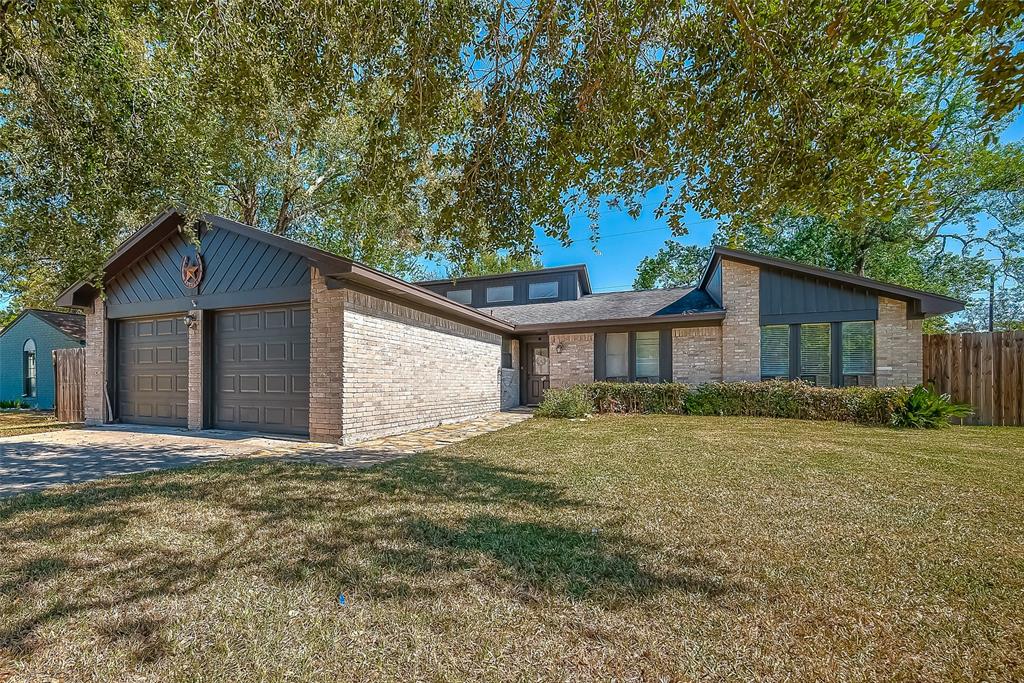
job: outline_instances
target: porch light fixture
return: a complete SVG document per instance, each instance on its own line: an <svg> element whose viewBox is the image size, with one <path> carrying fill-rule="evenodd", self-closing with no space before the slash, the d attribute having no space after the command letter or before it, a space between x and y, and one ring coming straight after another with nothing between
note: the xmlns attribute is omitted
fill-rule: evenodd
<svg viewBox="0 0 1024 683"><path fill-rule="evenodd" d="M561 354L565 349L565 347L564 342L559 341L556 345L555 348L555 352L559 354Z"/></svg>
<svg viewBox="0 0 1024 683"><path fill-rule="evenodd" d="M191 329L195 329L197 324L197 317L191 312L186 314L183 318L183 320L187 328Z"/></svg>

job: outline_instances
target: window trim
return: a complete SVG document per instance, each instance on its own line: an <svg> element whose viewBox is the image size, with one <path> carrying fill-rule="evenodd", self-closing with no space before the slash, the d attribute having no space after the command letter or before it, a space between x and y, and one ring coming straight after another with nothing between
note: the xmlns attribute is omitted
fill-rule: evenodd
<svg viewBox="0 0 1024 683"><path fill-rule="evenodd" d="M36 398L38 393L38 362L37 347L33 338L27 338L23 345L22 360L22 377L23 381L22 388L23 392L22 396L26 398ZM32 360L31 367L31 379L29 375L29 360L30 356ZM30 388L30 378L31 380L31 391Z"/></svg>
<svg viewBox="0 0 1024 683"><path fill-rule="evenodd" d="M559 298L560 292L559 280L546 280L544 281L530 282L527 287L529 300L540 300L555 299ZM540 296L535 296L533 293L533 288L540 285L554 285L554 293L550 295Z"/></svg>
<svg viewBox="0 0 1024 683"><path fill-rule="evenodd" d="M822 321L798 323L785 323L790 328L789 347L789 380L797 380L804 374L800 359L801 345L801 325L830 325L830 358L829 387L846 387L845 376L858 377L858 384L848 386L863 386L861 378L871 378L870 385L874 386L877 380L877 321L872 319L847 321ZM873 361L874 373L844 374L843 369L842 324L851 322L860 323L871 323L875 335L873 342ZM777 326L784 323L767 323L759 326L759 335L764 327ZM786 379L780 376L769 376L761 375L761 380Z"/></svg>
<svg viewBox="0 0 1024 683"><path fill-rule="evenodd" d="M508 285L494 285L486 287L485 292L485 297L486 303L507 303L514 302L515 298L515 289L514 285L510 284ZM491 291L500 289L508 289L510 293L508 299L494 299L491 295Z"/></svg>
<svg viewBox="0 0 1024 683"><path fill-rule="evenodd" d="M594 381L631 382L639 381L636 374L636 338L637 330L624 331L620 330L611 330L602 332L594 332ZM629 375L623 376L609 377L606 370L607 366L607 338L608 334L627 334L627 351L626 368ZM640 379L645 381L672 382L672 328L658 328L645 331L658 331L658 364L659 370L658 377L645 377Z"/></svg>

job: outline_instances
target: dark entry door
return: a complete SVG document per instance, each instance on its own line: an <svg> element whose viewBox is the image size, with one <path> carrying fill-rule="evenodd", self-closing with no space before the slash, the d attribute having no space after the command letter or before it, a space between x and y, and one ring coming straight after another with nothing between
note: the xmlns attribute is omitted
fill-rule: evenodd
<svg viewBox="0 0 1024 683"><path fill-rule="evenodd" d="M302 435L308 434L309 412L309 332L310 312L307 304L264 307L216 312L214 319L212 376L213 380L213 424L216 428Z"/></svg>
<svg viewBox="0 0 1024 683"><path fill-rule="evenodd" d="M117 392L118 414L121 421L128 423L185 427L187 423L188 361L187 329L181 316L174 317L129 319L118 322L117 349L118 358L117 373Z"/></svg>
<svg viewBox="0 0 1024 683"><path fill-rule="evenodd" d="M535 405L542 401L544 392L549 388L549 348L546 342L525 344L526 354L526 404Z"/></svg>

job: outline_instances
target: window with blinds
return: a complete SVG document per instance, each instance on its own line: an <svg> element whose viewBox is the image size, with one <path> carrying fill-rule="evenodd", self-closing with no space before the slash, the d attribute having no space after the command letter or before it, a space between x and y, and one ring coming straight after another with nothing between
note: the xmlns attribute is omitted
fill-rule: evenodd
<svg viewBox="0 0 1024 683"><path fill-rule="evenodd" d="M608 333L606 337L605 360L605 370L606 380L628 381L628 347L629 337L628 333Z"/></svg>
<svg viewBox="0 0 1024 683"><path fill-rule="evenodd" d="M820 386L831 386L831 324L826 322L821 324L804 324L800 326L800 378L805 381Z"/></svg>
<svg viewBox="0 0 1024 683"><path fill-rule="evenodd" d="M636 333L635 338L636 349L635 376L638 381L649 381L658 382L660 377L660 364L659 359L660 331L645 331Z"/></svg>
<svg viewBox="0 0 1024 683"><path fill-rule="evenodd" d="M873 321L842 322L842 371L844 378L844 385L851 386L874 385L873 381L875 369L874 361L875 355L875 334Z"/></svg>
<svg viewBox="0 0 1024 683"><path fill-rule="evenodd" d="M761 327L761 379L770 379L775 378L788 379L790 375L790 333L788 325L770 325Z"/></svg>

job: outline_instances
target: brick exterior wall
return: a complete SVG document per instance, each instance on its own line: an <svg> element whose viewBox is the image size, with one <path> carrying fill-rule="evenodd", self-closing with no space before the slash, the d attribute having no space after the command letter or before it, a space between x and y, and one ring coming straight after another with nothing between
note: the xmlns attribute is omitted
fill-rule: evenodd
<svg viewBox="0 0 1024 683"><path fill-rule="evenodd" d="M722 328L717 326L708 327L698 327L676 328L672 330L672 381L689 384L699 384L722 380Z"/></svg>
<svg viewBox="0 0 1024 683"><path fill-rule="evenodd" d="M549 378L549 386L553 388L563 388L575 385L594 382L594 336L591 332L583 334L553 334L549 336L549 357L550 361ZM563 351L557 351L560 345Z"/></svg>
<svg viewBox="0 0 1024 683"><path fill-rule="evenodd" d="M106 375L106 329L105 302L98 297L93 300L92 309L85 312L86 320L86 331L84 409L85 425L97 425L106 422L108 418L105 395Z"/></svg>
<svg viewBox="0 0 1024 683"><path fill-rule="evenodd" d="M726 381L760 381L760 320L759 287L760 273L758 267L722 258L721 263L723 304L726 314L721 326L722 342L722 378Z"/></svg>
<svg viewBox="0 0 1024 683"><path fill-rule="evenodd" d="M319 442L336 443L342 439L342 350L345 290L327 290L326 280L314 266L311 270L310 297L310 361L309 420L310 440Z"/></svg>
<svg viewBox="0 0 1024 683"><path fill-rule="evenodd" d="M876 336L876 381L878 386L896 386L921 384L923 375L922 319L907 319L907 306L905 302L879 296L878 301L878 319L875 326Z"/></svg>
<svg viewBox="0 0 1024 683"><path fill-rule="evenodd" d="M199 310L193 310L189 313L194 316L197 321L187 331L188 357L188 380L187 427L191 430L200 430L204 427L203 402L203 327L205 323L203 311Z"/></svg>
<svg viewBox="0 0 1024 683"><path fill-rule="evenodd" d="M500 406L501 339L498 335L387 300L352 290L345 290L343 325L342 365L342 442L346 444L476 417L498 410Z"/></svg>

